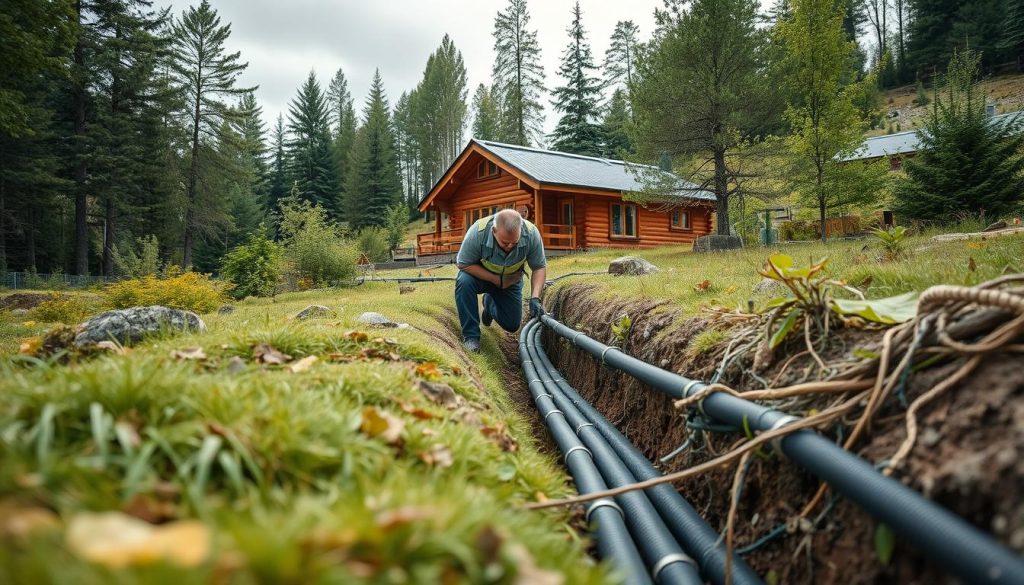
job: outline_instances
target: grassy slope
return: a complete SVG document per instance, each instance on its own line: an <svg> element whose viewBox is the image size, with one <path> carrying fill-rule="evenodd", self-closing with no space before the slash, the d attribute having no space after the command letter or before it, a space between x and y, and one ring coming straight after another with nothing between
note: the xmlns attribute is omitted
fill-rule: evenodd
<svg viewBox="0 0 1024 585"><path fill-rule="evenodd" d="M132 349L127 356L102 356L71 365L27 364L11 358L0 369L0 582L153 583L479 582L520 584L545 578L530 565L564 574L567 582L601 582L603 573L588 563L564 513L523 513L517 503L569 492L564 473L532 444L527 424L515 411L500 383L503 360L488 336L484 353L469 360L446 344L455 339L427 332L443 332L452 316L449 284L420 285L413 294L399 296L396 285L374 285L239 303L234 315L205 315L209 332L151 340ZM68 550L62 525L81 511L120 509L145 517L201 519L213 534L213 551L200 567L182 568L160 563L117 571L80 560ZM416 366L431 362L468 405L453 411L434 405L416 387ZM405 421L400 445L392 445L359 431L367 404ZM319 355L320 361L301 373L253 362L252 347L264 342L296 358ZM356 315L374 309L415 328L368 330L369 340L350 339ZM358 355L366 347L398 353L399 361L330 362L328 354ZM335 309L338 317L298 323L288 317L315 302ZM169 358L172 350L201 346L209 358L200 362ZM427 464L420 458L433 449L450 450L453 465ZM520 446L510 453L499 446L503 423ZM6 337L36 331L7 316ZM18 527L42 517L32 538L23 538ZM394 338L395 346L372 340L379 335ZM244 361L240 372L230 366L235 355ZM487 437L481 427L499 431Z"/></svg>

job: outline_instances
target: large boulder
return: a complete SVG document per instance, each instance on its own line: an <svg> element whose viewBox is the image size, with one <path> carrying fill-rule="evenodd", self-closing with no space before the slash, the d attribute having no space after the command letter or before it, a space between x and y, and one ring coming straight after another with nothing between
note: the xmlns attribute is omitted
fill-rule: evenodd
<svg viewBox="0 0 1024 585"><path fill-rule="evenodd" d="M298 320L305 320L313 318L326 317L334 315L334 311L323 305L310 305L298 313L295 318Z"/></svg>
<svg viewBox="0 0 1024 585"><path fill-rule="evenodd" d="M389 328L397 327L400 325L381 314L376 312L365 312L355 319L361 323L376 327Z"/></svg>
<svg viewBox="0 0 1024 585"><path fill-rule="evenodd" d="M608 265L608 273L620 275L644 275L659 272L659 268L641 257L635 256L625 256L614 260Z"/></svg>
<svg viewBox="0 0 1024 585"><path fill-rule="evenodd" d="M95 316L79 326L74 342L76 347L84 347L104 341L114 340L124 345L130 345L141 340L146 336L163 331L206 331L205 324L198 315L192 312L160 306L148 306L108 311Z"/></svg>
<svg viewBox="0 0 1024 585"><path fill-rule="evenodd" d="M724 235L713 234L699 237L694 241L693 252L707 252L738 249L743 247L742 239L738 236L734 235Z"/></svg>

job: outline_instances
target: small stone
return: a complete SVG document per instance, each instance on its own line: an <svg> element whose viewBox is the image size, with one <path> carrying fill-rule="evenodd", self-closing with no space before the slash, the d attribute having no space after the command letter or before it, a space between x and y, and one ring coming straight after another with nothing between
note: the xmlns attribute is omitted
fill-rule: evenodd
<svg viewBox="0 0 1024 585"><path fill-rule="evenodd" d="M693 252L697 253L702 252L709 252L744 248L741 236L713 234L699 237L695 241L693 247Z"/></svg>
<svg viewBox="0 0 1024 585"><path fill-rule="evenodd" d="M763 278L752 290L753 294L768 293L775 295L783 295L790 291L784 284L776 280L769 278Z"/></svg>
<svg viewBox="0 0 1024 585"><path fill-rule="evenodd" d="M22 316L26 316L29 312L29 310L21 308L16 308L12 310L11 311L11 315L14 316L20 317Z"/></svg>
<svg viewBox="0 0 1024 585"><path fill-rule="evenodd" d="M234 306L230 305L223 305L218 309L217 313L221 315L226 315L231 314L235 312Z"/></svg>
<svg viewBox="0 0 1024 585"><path fill-rule="evenodd" d="M926 447L933 447L942 439L941 434L935 429L931 427L927 427L922 434L921 439L921 443Z"/></svg>
<svg viewBox="0 0 1024 585"><path fill-rule="evenodd" d="M663 369L669 366L671 362L667 359L662 359L659 363L659 367L663 368Z"/></svg>
<svg viewBox="0 0 1024 585"><path fill-rule="evenodd" d="M417 287L404 285L399 288L400 295L408 294L413 292L417 289L415 288Z"/></svg>
<svg viewBox="0 0 1024 585"><path fill-rule="evenodd" d="M298 313L294 318L298 320L306 320L312 318L326 317L334 314L334 312L328 307L321 305L310 305Z"/></svg>
<svg viewBox="0 0 1024 585"><path fill-rule="evenodd" d="M644 275L659 272L659 268L641 257L635 256L626 256L615 259L608 265L608 273L622 275Z"/></svg>
<svg viewBox="0 0 1024 585"><path fill-rule="evenodd" d="M375 327L388 328L398 327L398 324L379 313L373 312L365 312L357 317L357 322L368 324Z"/></svg>
<svg viewBox="0 0 1024 585"><path fill-rule="evenodd" d="M238 356L233 356L228 362L227 368L230 373L234 374L238 374L245 371L246 367L246 362Z"/></svg>
<svg viewBox="0 0 1024 585"><path fill-rule="evenodd" d="M983 232L991 232L1009 228L1008 222L1001 220L990 225L983 230Z"/></svg>
<svg viewBox="0 0 1024 585"><path fill-rule="evenodd" d="M145 336L163 331L206 331L206 325L195 312L168 308L163 306L148 306L108 311L95 316L79 326L74 341L75 346L80 348L106 341L112 340L125 345L130 345L143 339Z"/></svg>

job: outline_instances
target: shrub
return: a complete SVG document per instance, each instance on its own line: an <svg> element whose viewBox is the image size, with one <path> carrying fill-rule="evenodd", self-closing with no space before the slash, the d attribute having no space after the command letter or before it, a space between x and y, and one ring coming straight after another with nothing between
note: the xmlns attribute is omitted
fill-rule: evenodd
<svg viewBox="0 0 1024 585"><path fill-rule="evenodd" d="M208 275L192 272L175 275L172 269L168 278L160 278L150 275L135 279L126 280L109 285L104 291L105 303L110 308L118 309L139 306L162 305L167 307L204 313L213 311L226 301L227 293L233 286L229 283L210 280Z"/></svg>
<svg viewBox="0 0 1024 585"><path fill-rule="evenodd" d="M222 266L222 274L235 285L231 293L236 298L243 298L247 296L272 296L281 275L283 252L281 247L267 238L263 233L249 235L247 242L234 248L225 255Z"/></svg>
<svg viewBox="0 0 1024 585"><path fill-rule="evenodd" d="M396 248L403 243L409 218L409 212L407 207L401 203L388 209L385 219L386 240L389 250Z"/></svg>
<svg viewBox="0 0 1024 585"><path fill-rule="evenodd" d="M907 229L902 226L897 226L886 230L874 228L869 231L881 242L884 250L884 257L889 260L898 260L906 255L906 247L904 241L907 235Z"/></svg>
<svg viewBox="0 0 1024 585"><path fill-rule="evenodd" d="M357 241L357 246L359 251L367 256L371 262L386 262L390 260L390 247L388 241L389 236L388 232L381 228L377 227L369 227L362 230Z"/></svg>
<svg viewBox="0 0 1024 585"><path fill-rule="evenodd" d="M31 310L29 314L30 319L43 322L57 322L72 325L82 322L95 309L87 302L79 297L56 294L52 294L50 299L42 302Z"/></svg>
<svg viewBox="0 0 1024 585"><path fill-rule="evenodd" d="M137 240L140 252L137 254L130 244L123 246L126 251L122 254L116 244L112 250L113 260L119 274L131 278L137 278L158 273L160 269L159 256L159 243L155 234Z"/></svg>
<svg viewBox="0 0 1024 585"><path fill-rule="evenodd" d="M284 253L298 279L308 279L317 285L353 279L355 274L355 265L358 255L355 247L345 244L337 227L329 223L323 209L293 197L289 197L281 202L281 212L279 228L284 244Z"/></svg>

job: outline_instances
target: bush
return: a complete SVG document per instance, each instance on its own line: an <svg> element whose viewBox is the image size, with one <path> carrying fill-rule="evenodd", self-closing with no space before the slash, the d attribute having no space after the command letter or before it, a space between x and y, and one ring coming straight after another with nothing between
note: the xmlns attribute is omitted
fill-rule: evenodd
<svg viewBox="0 0 1024 585"><path fill-rule="evenodd" d="M50 299L42 302L29 312L29 318L40 322L57 322L72 325L82 322L95 309L87 302L79 297L56 294L52 294Z"/></svg>
<svg viewBox="0 0 1024 585"><path fill-rule="evenodd" d="M227 253L224 258L221 271L223 275L235 285L231 293L234 297L239 299L249 296L273 296L281 274L283 251L281 247L267 238L263 233L251 235L245 244L239 245Z"/></svg>
<svg viewBox="0 0 1024 585"><path fill-rule="evenodd" d="M104 291L105 303L109 308L119 309L139 306L162 305L172 308L204 313L214 311L227 300L227 292L234 285L224 282L212 281L208 275L192 272L175 275L173 269L169 277L161 278L151 275L136 279L126 280L109 285Z"/></svg>
<svg viewBox="0 0 1024 585"><path fill-rule="evenodd" d="M399 204L388 209L385 220L386 240L389 251L401 245L405 237L405 232L408 224L409 216L408 208L404 204Z"/></svg>
<svg viewBox="0 0 1024 585"><path fill-rule="evenodd" d="M137 278L158 273L160 269L159 256L159 243L155 234L136 240L140 250L138 255L130 244L123 246L126 251L122 254L117 246L113 247L112 254L113 260L119 274L130 278Z"/></svg>
<svg viewBox="0 0 1024 585"><path fill-rule="evenodd" d="M388 242L389 234L384 229L377 227L369 227L362 230L357 241L357 246L360 252L368 257L371 262L386 262L390 260L390 252L391 248Z"/></svg>
<svg viewBox="0 0 1024 585"><path fill-rule="evenodd" d="M289 197L281 202L281 212L279 228L284 244L284 254L298 280L307 279L316 285L322 285L354 278L358 252L354 246L345 244L337 227L329 223L323 209L293 197Z"/></svg>

